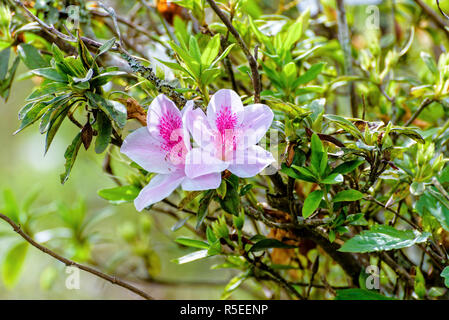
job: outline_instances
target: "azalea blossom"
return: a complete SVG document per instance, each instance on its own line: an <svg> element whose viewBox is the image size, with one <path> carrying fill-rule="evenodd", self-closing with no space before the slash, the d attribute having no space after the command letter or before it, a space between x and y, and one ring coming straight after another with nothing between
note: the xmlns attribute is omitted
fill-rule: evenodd
<svg viewBox="0 0 449 320"><path fill-rule="evenodd" d="M256 144L263 138L273 121L273 113L269 107L263 104L254 104L244 107L239 95L232 90L223 89L218 91L213 95L207 108L207 116L200 108L187 110L185 116L186 125L198 147L193 148L188 151L186 157L186 175L193 179L204 175L211 174L228 170L239 177L245 178L255 176L274 161L272 154Z"/></svg>
<svg viewBox="0 0 449 320"><path fill-rule="evenodd" d="M152 204L162 200L171 194L180 184L184 190L189 191L215 189L220 185L221 177L220 172L212 172L202 175L198 175L193 178L186 177L185 170L185 162L186 156L191 147L189 134L184 125L185 117L193 108L193 102L189 101L181 112L169 98L162 94L154 99L149 108L147 116L147 127L139 128L127 136L121 148L122 152L148 172L157 173L147 186L143 188L134 202L136 209L140 211Z"/></svg>

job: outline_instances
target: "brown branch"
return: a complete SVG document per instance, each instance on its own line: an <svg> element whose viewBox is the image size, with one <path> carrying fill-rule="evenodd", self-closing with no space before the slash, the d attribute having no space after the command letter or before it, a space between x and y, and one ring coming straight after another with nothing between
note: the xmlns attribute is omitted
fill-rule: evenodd
<svg viewBox="0 0 449 320"><path fill-rule="evenodd" d="M425 108L431 104L434 100L427 98L423 100L420 106L416 112L411 116L411 118L407 120L407 122L403 125L406 126L406 127L413 123L413 122Z"/></svg>
<svg viewBox="0 0 449 320"><path fill-rule="evenodd" d="M102 272L88 266L83 265L61 256L48 248L41 245L34 240L27 234L21 229L22 228L4 214L0 213L0 218L8 223L13 229L17 233L26 241L39 250L46 254L51 256L57 260L63 263L67 266L74 266L80 269L96 276L110 282L111 283L122 287L142 297L147 300L151 300L155 299L148 294L128 283L123 281L117 277L108 275Z"/></svg>
<svg viewBox="0 0 449 320"><path fill-rule="evenodd" d="M226 26L230 32L235 38L237 42L243 51L248 61L251 70L252 76L252 80L254 88L254 103L260 103L260 97L261 87L260 76L258 71L258 67L256 59L251 53L249 49L237 30L234 27L229 19L221 9L217 5L214 0L207 0L207 1L213 10L218 16Z"/></svg>
<svg viewBox="0 0 449 320"><path fill-rule="evenodd" d="M447 36L449 37L449 30L445 28L448 26L448 25L442 17L437 14L434 10L423 1L421 0L415 0L415 2L419 5L426 15L430 17L440 29L444 31Z"/></svg>

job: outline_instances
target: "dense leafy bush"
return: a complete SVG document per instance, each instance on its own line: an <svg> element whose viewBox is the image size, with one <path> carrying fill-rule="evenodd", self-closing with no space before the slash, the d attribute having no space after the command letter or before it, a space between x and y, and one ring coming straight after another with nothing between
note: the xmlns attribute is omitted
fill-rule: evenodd
<svg viewBox="0 0 449 320"><path fill-rule="evenodd" d="M191 236L173 238L178 244L195 249L173 262L182 264L219 255L223 262L213 267L236 269L236 275L224 288L222 298L228 298L244 283L252 288L265 288L266 298L319 299L447 299L449 283L449 166L445 166L449 136L449 55L446 51L449 34L449 23L433 1L368 1L330 1L181 0L176 2L116 1L107 5L93 1L5 1L0 9L0 95L5 99L14 94L11 84L30 77L38 84L19 111L19 130L38 130L44 135L42 148L47 152L63 123L79 129L64 154L66 164L60 179L63 185L76 167L76 160L89 149L106 158L104 170L117 181L118 187L100 190L98 195L116 206L133 201L138 211L147 209L139 224L123 223L120 234L147 268L146 281L157 279L158 253L148 243L151 215L168 214L178 220L171 230L187 229ZM92 263L91 250L95 243L89 227L101 221L102 214L87 217L82 206L72 209L63 206L57 210L69 232L60 250L79 263ZM27 234L38 234L31 201L19 206L9 192L5 192L5 214ZM28 247L25 241L9 249L2 268L6 285L14 285ZM126 172L114 173L114 162L126 163ZM16 75L20 63L28 69L23 75Z"/></svg>

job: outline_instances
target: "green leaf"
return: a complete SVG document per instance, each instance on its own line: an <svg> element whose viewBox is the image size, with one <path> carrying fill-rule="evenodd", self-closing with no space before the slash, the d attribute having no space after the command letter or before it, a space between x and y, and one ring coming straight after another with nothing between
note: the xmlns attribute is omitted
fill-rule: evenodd
<svg viewBox="0 0 449 320"><path fill-rule="evenodd" d="M95 55L94 60L95 60L101 55L108 51L114 46L116 40L117 39L113 38L104 43L99 49L98 53Z"/></svg>
<svg viewBox="0 0 449 320"><path fill-rule="evenodd" d="M305 12L301 14L299 18L289 27L284 40L282 43L282 48L287 51L290 50L294 43L295 43L300 39L307 27L309 16L310 18L310 12L311 11L307 10Z"/></svg>
<svg viewBox="0 0 449 320"><path fill-rule="evenodd" d="M218 198L220 204L223 209L227 212L234 215L239 215L240 211L240 196L238 192L238 180L237 182L237 186L229 180L226 181L227 185L226 189L227 188L225 197L222 199Z"/></svg>
<svg viewBox="0 0 449 320"><path fill-rule="evenodd" d="M66 159L65 166L65 171L60 177L61 183L64 184L67 180L69 177L72 168L76 159L79 150L82 144L81 133L80 131L76 136L72 142L68 147L65 152L64 157Z"/></svg>
<svg viewBox="0 0 449 320"><path fill-rule="evenodd" d="M20 242L9 249L3 261L2 268L2 277L5 287L10 289L14 287L18 280L23 267L26 256L27 251L29 246L27 242Z"/></svg>
<svg viewBox="0 0 449 320"><path fill-rule="evenodd" d="M219 62L225 58L226 58L228 54L229 54L233 47L234 47L235 43L234 43L230 45L229 45L218 58L213 61L213 63L208 67L212 68Z"/></svg>
<svg viewBox="0 0 449 320"><path fill-rule="evenodd" d="M31 73L36 74L34 75L40 76L44 78L58 82L67 82L67 76L58 72L56 69L52 68L43 68L39 69L31 70Z"/></svg>
<svg viewBox="0 0 449 320"><path fill-rule="evenodd" d="M204 85L208 85L212 83L221 73L221 69L219 68L214 68L212 69L208 69L203 71L201 75L201 83Z"/></svg>
<svg viewBox="0 0 449 320"><path fill-rule="evenodd" d="M220 299L224 300L228 298L233 293L248 277L249 272L245 272L238 275L231 279L227 285L225 287L223 292Z"/></svg>
<svg viewBox="0 0 449 320"><path fill-rule="evenodd" d="M336 124L340 128L354 136L355 138L363 140L363 136L361 132L359 130L353 123L346 119L340 116L334 115L324 115L325 118L331 121Z"/></svg>
<svg viewBox="0 0 449 320"><path fill-rule="evenodd" d="M96 118L96 125L98 134L95 141L95 153L100 154L104 152L108 146L111 140L112 128L111 122L108 118L104 112L98 112Z"/></svg>
<svg viewBox="0 0 449 320"><path fill-rule="evenodd" d="M197 248L202 249L209 249L209 244L203 241L181 237L174 240L178 243L185 246Z"/></svg>
<svg viewBox="0 0 449 320"><path fill-rule="evenodd" d="M420 299L424 299L427 293L425 281L424 277L419 267L415 267L416 275L415 273L414 286L414 290Z"/></svg>
<svg viewBox="0 0 449 320"><path fill-rule="evenodd" d="M32 45L25 43L23 43L18 46L18 53L21 59L27 67L31 70L36 69L45 68L49 66L49 63L43 58L38 49L37 49Z"/></svg>
<svg viewBox="0 0 449 320"><path fill-rule="evenodd" d="M208 250L199 250L201 251L196 251L184 256L173 260L173 262L180 264L183 264L191 262L202 259L208 257Z"/></svg>
<svg viewBox="0 0 449 320"><path fill-rule="evenodd" d="M15 197L11 189L5 189L3 192L4 203L4 207L3 209L5 214L12 220L16 223L20 224L20 211L19 206Z"/></svg>
<svg viewBox="0 0 449 320"><path fill-rule="evenodd" d="M323 158L325 155L323 145L320 139L317 134L314 133L311 138L311 156L310 160L311 166L314 170L315 172L319 174L323 171L321 169L321 165ZM327 159L326 157L326 161L327 163ZM326 156L327 158L327 153Z"/></svg>
<svg viewBox="0 0 449 320"><path fill-rule="evenodd" d="M119 204L128 202L132 202L139 195L140 189L133 185L128 185L126 186L121 186L113 188L103 189L98 191L98 195L104 199L109 201L114 204Z"/></svg>
<svg viewBox="0 0 449 320"><path fill-rule="evenodd" d="M348 161L341 164L334 169L332 170L331 174L335 173L346 174L347 174L351 172L361 165L361 164L365 162L364 160L351 160L353 161Z"/></svg>
<svg viewBox="0 0 449 320"><path fill-rule="evenodd" d="M121 129L125 126L127 118L127 112L126 107L122 104L118 102L104 99L103 97L97 94L87 91L85 94L93 106L98 108L106 114L110 120L115 122Z"/></svg>
<svg viewBox="0 0 449 320"><path fill-rule="evenodd" d="M303 180L309 182L316 182L317 180L314 174L307 170L303 170L301 169L306 169L308 168L297 167L299 166L292 165L292 167L287 167L285 163L281 163L281 171L290 177L297 179ZM308 173L306 174L302 173L304 172Z"/></svg>
<svg viewBox="0 0 449 320"><path fill-rule="evenodd" d="M425 193L419 197L417 202L415 204L415 209L423 216L426 211L436 218L442 227L447 231L449 231L449 206L445 198L441 196L441 194L432 187L428 187Z"/></svg>
<svg viewBox="0 0 449 320"><path fill-rule="evenodd" d="M27 127L39 120L48 108L48 104L46 103L37 103L32 106L26 113L23 119L22 120L20 127L13 133L14 135L18 133Z"/></svg>
<svg viewBox="0 0 449 320"><path fill-rule="evenodd" d="M289 245L278 240L269 238L265 238L265 239L260 240L253 245L249 251L249 252L253 252L262 251L271 248L278 248L289 249L296 248L296 246Z"/></svg>
<svg viewBox="0 0 449 320"><path fill-rule="evenodd" d="M357 252L362 253L367 252L382 251L405 248L426 241L431 234L427 232L421 233L415 230L398 230L393 227L385 225L377 225L368 230L364 231L359 235L357 235L345 242L343 246L338 250L342 252Z"/></svg>
<svg viewBox="0 0 449 320"><path fill-rule="evenodd" d="M303 218L307 218L313 214L315 210L319 207L321 201L324 194L325 193L321 190L315 190L307 196L302 209L302 214Z"/></svg>
<svg viewBox="0 0 449 320"><path fill-rule="evenodd" d="M442 276L445 280L444 281L445 286L449 288L449 266L447 267L445 267L441 273L441 278Z"/></svg>
<svg viewBox="0 0 449 320"><path fill-rule="evenodd" d="M189 45L189 51L190 55L197 63L201 64L201 54L197 39L192 35L190 36Z"/></svg>
<svg viewBox="0 0 449 320"><path fill-rule="evenodd" d="M49 128L46 135L45 149L45 153L47 152L54 138L62 123L65 119L67 115L70 110L71 105L66 105L61 111L54 114L49 124Z"/></svg>
<svg viewBox="0 0 449 320"><path fill-rule="evenodd" d="M344 180L343 176L341 174L337 173L332 173L324 179L320 181L321 183L326 184L335 184L342 183Z"/></svg>
<svg viewBox="0 0 449 320"><path fill-rule="evenodd" d="M9 66L10 50L11 50L9 46L1 51L0 52L0 81L2 81L6 79L6 74L7 76Z"/></svg>
<svg viewBox="0 0 449 320"><path fill-rule="evenodd" d="M294 81L294 87L297 87L298 85L305 84L315 79L321 72L324 67L325 63L318 63L313 65L306 72Z"/></svg>
<svg viewBox="0 0 449 320"><path fill-rule="evenodd" d="M415 130L409 128L399 127L393 127L392 129L391 127L391 132L396 132L396 133L404 135L414 140L419 143L424 144L425 142L424 138Z"/></svg>
<svg viewBox="0 0 449 320"><path fill-rule="evenodd" d="M356 201L359 200L363 198L363 193L360 192L360 191L352 189L348 189L350 190L344 190L336 194L334 198L331 200L334 202L352 201Z"/></svg>
<svg viewBox="0 0 449 320"><path fill-rule="evenodd" d="M374 291L370 290L354 288L355 289L347 289L337 290L336 300L395 300L392 298L390 298L380 294Z"/></svg>
<svg viewBox="0 0 449 320"><path fill-rule="evenodd" d="M197 221L196 228L199 228L203 222L206 216L207 216L208 210L209 205L215 193L215 190L209 190L204 193L204 195L200 201L200 203L197 215Z"/></svg>
<svg viewBox="0 0 449 320"><path fill-rule="evenodd" d="M217 56L219 52L220 48L220 34L216 34L208 43L205 49L201 55L201 61L202 65L206 67L206 68L209 67Z"/></svg>
<svg viewBox="0 0 449 320"><path fill-rule="evenodd" d="M424 51L421 51L421 55L420 53L421 58L425 63L430 72L435 76L438 76L439 72L436 64L432 56L428 53Z"/></svg>

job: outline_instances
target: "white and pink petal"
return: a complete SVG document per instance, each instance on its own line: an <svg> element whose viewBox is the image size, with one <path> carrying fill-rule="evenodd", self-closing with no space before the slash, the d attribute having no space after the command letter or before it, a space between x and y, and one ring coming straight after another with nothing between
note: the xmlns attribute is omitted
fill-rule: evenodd
<svg viewBox="0 0 449 320"><path fill-rule="evenodd" d="M134 201L134 205L138 211L142 211L145 208L166 198L181 184L185 177L184 173L181 171L176 171L175 173L169 174L159 174L153 177L148 185L142 189L138 196Z"/></svg>
<svg viewBox="0 0 449 320"><path fill-rule="evenodd" d="M192 179L201 176L208 174L215 173L219 173L223 171L228 168L228 163L225 162L213 156L210 152L203 149L197 148L192 148L188 153L186 157L185 170L186 176Z"/></svg>
<svg viewBox="0 0 449 320"><path fill-rule="evenodd" d="M170 173L173 169L172 165L166 161L166 153L161 150L160 142L153 138L145 127L136 130L129 134L125 139L121 147L120 151L147 171L164 174Z"/></svg>
<svg viewBox="0 0 449 320"><path fill-rule="evenodd" d="M233 129L237 127L242 123L243 119L243 105L240 97L235 91L227 89L221 89L216 92L211 98L209 104L207 108L207 117L210 124L213 129L217 129L219 132L223 132L226 130Z"/></svg>
<svg viewBox="0 0 449 320"><path fill-rule="evenodd" d="M188 191L197 191L215 189L219 187L221 182L221 173L216 172L218 173L205 174L207 175L200 176L192 179L187 177L183 180L182 185L183 190Z"/></svg>
<svg viewBox="0 0 449 320"><path fill-rule="evenodd" d="M275 161L274 157L271 153L259 146L254 145L244 150L237 150L234 158L231 164L229 165L228 170L237 176L243 178L247 178L252 177L258 174L264 170L268 166Z"/></svg>

